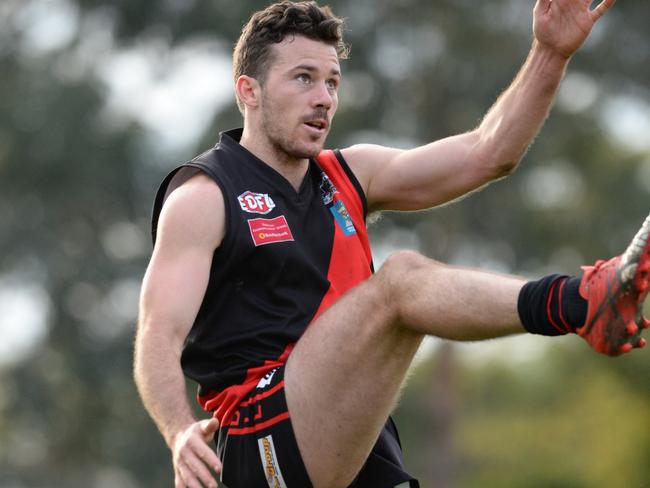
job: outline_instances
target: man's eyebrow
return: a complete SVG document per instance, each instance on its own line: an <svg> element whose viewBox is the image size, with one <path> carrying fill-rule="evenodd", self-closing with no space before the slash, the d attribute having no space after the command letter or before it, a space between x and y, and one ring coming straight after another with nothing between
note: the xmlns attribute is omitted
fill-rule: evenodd
<svg viewBox="0 0 650 488"><path fill-rule="evenodd" d="M301 64L292 68L291 71L300 70L304 70L310 72L315 72L319 70L315 67L316 66L306 64ZM330 73L333 75L340 77L342 76L340 70L333 68Z"/></svg>

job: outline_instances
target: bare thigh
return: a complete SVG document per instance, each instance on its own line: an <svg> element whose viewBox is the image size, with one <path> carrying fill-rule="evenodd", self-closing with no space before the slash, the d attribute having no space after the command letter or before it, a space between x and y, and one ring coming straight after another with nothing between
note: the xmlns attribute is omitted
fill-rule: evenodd
<svg viewBox="0 0 650 488"><path fill-rule="evenodd" d="M378 332L389 312L380 300L371 280L357 287L312 324L296 346L288 361L285 376L285 389L293 426L305 465L315 487L344 487L350 484L367 458L395 402L401 383L424 335L395 327Z"/></svg>
<svg viewBox="0 0 650 488"><path fill-rule="evenodd" d="M462 339L466 333L468 339L482 338L483 328L487 338L519 331L520 327L516 311L516 297L522 282L518 279L444 267L413 253L401 253L375 275L346 294L315 321L297 343L288 361L285 374L285 391L297 442L311 480L316 488L344 488L350 484L365 462L397 398L409 366L425 334ZM477 291L453 280L459 273L475 275L483 287L489 286L491 293L478 303L485 307L485 313L478 317L467 312L467 302ZM486 324L490 321L502 322L502 326L491 331ZM437 287L448 287L436 294L432 292ZM450 287L453 293L447 296Z"/></svg>

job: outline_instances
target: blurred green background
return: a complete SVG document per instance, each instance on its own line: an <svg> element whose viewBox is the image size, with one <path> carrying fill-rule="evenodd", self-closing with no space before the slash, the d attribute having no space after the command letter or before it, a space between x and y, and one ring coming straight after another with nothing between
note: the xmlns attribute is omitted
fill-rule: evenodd
<svg viewBox="0 0 650 488"><path fill-rule="evenodd" d="M170 453L142 408L131 378L132 348L140 282L150 253L149 216L155 189L167 170L216 143L218 132L241 124L232 89L230 51L247 16L268 2L245 0L1 0L0 7L0 484L2 488L78 487L109 488L172 487ZM574 275L581 264L619 253L650 209L650 33L647 28L650 8L645 0L625 0L604 17L572 63L549 121L515 175L450 206L416 214L386 214L370 228L376 262L400 247L415 248L441 261L533 276L553 270ZM650 349L616 359L595 356L579 338L519 337L464 346L432 340L424 345L396 415L405 448L406 464L428 487L650 487ZM347 20L351 59L345 62L341 105L329 144L335 148L362 141L408 147L473 128L522 64L531 42L532 0L401 0L332 0L330 5Z"/></svg>

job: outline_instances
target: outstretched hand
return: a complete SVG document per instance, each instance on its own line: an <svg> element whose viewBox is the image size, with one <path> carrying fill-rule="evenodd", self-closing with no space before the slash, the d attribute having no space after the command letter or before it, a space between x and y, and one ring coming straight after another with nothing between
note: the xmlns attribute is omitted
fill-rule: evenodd
<svg viewBox="0 0 650 488"><path fill-rule="evenodd" d="M541 45L554 51L566 58L570 57L585 41L594 25L614 4L616 0L602 0L594 9L590 9L594 0L538 0L534 9L533 33L536 39Z"/></svg>
<svg viewBox="0 0 650 488"><path fill-rule="evenodd" d="M198 488L202 487L217 488L218 484L212 473L219 474L222 468L221 462L209 445L219 427L218 419L212 418L199 421L189 425L186 429L177 434L172 445L172 451L175 480L175 488Z"/></svg>

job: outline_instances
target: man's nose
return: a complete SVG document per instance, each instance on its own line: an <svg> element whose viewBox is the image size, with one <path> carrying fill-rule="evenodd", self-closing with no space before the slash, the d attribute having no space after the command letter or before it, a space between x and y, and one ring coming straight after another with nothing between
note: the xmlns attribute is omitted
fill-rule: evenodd
<svg viewBox="0 0 650 488"><path fill-rule="evenodd" d="M312 102L315 107L323 107L328 109L332 106L334 98L333 94L330 90L325 82L316 84L315 89L314 97Z"/></svg>

